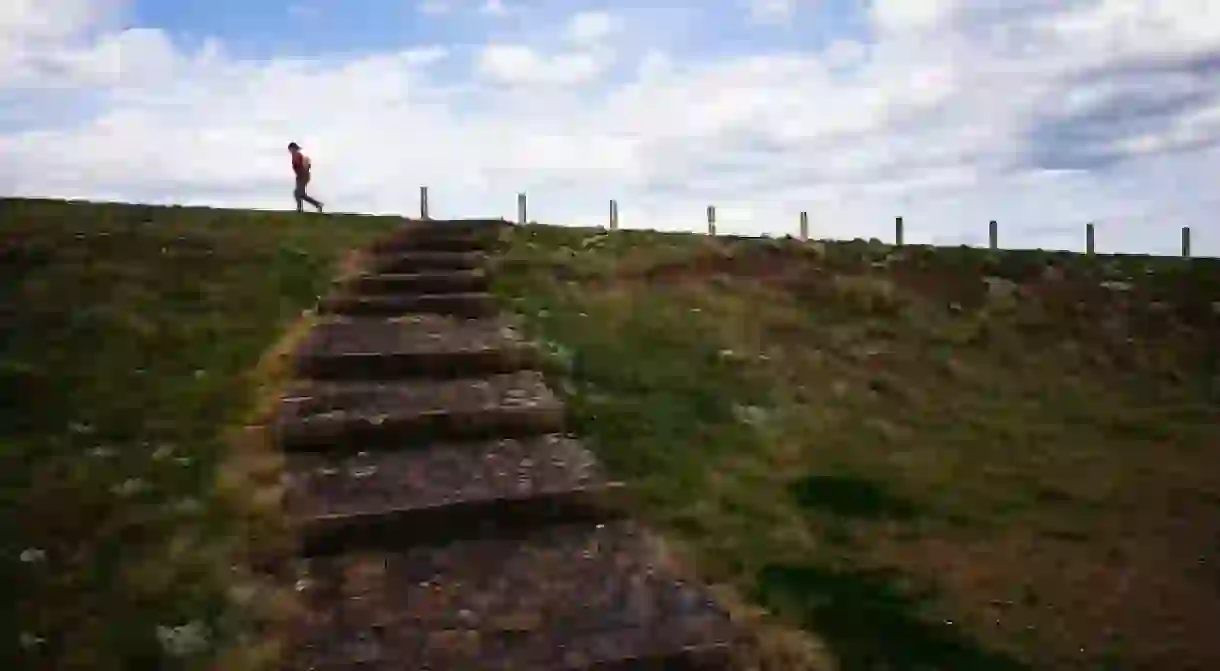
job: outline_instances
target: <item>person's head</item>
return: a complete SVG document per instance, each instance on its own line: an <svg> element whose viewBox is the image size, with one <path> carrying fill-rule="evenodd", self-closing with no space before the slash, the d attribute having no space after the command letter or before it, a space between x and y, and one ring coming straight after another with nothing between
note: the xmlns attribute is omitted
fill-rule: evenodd
<svg viewBox="0 0 1220 671"><path fill-rule="evenodd" d="M290 142L288 146L288 150L293 153L297 153L300 149L299 145L295 142Z"/></svg>

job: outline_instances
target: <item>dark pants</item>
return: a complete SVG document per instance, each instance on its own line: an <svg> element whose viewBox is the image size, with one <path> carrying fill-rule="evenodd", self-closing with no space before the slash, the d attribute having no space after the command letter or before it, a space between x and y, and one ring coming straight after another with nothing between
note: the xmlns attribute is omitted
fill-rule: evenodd
<svg viewBox="0 0 1220 671"><path fill-rule="evenodd" d="M321 204L306 193L306 189L310 181L310 175L307 173L303 174L298 174L296 177L294 192L294 199L296 200L297 210L300 211L303 209L303 202L308 202L313 206L320 209Z"/></svg>

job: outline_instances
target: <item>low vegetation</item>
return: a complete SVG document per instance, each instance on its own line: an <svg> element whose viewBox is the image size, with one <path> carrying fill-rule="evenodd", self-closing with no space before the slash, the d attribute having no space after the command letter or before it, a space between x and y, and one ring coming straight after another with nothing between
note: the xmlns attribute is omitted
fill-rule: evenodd
<svg viewBox="0 0 1220 671"><path fill-rule="evenodd" d="M281 366L275 357L259 358L311 306L336 273L342 255L394 225L390 218L303 215L6 199L0 202L0 473L0 574L13 587L0 647L8 668L105 670L241 668L266 653L254 638L277 602L248 568L277 536L274 456L238 429L256 415Z"/></svg>
<svg viewBox="0 0 1220 671"><path fill-rule="evenodd" d="M771 670L1209 668L1220 658L1217 550L1220 538L1220 265L1214 261L1116 257L749 239L531 226L509 232L495 290L552 352L548 376L568 401L573 425L615 474L634 485L633 504L759 633L755 663ZM253 570L284 538L275 509L278 464L258 433L241 429L265 413L283 371L282 354L309 320L301 317L355 249L395 225L393 218L306 215L4 199L0 209L0 576L13 586L0 652L13 669L241 669L275 661L274 640L262 631L288 603Z"/></svg>
<svg viewBox="0 0 1220 671"><path fill-rule="evenodd" d="M639 514L676 541L704 577L770 613L759 621L761 666L772 668L971 669L1211 668L1220 658L1217 550L1220 542L1220 267L1215 261L1081 255L811 242L531 226L511 232L496 290L553 353L549 375L570 403L574 425L615 474L633 484Z"/></svg>

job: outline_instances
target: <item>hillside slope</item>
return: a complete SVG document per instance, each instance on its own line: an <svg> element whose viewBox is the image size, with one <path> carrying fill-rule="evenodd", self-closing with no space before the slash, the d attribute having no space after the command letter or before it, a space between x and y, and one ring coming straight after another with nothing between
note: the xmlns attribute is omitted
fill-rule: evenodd
<svg viewBox="0 0 1220 671"><path fill-rule="evenodd" d="M332 281L343 255L401 222L396 218L326 216L33 200L2 200L0 204L0 552L0 579L16 586L16 597L6 615L0 652L10 668L150 669L201 668L253 626L252 617L268 600L230 567L252 549L242 539L268 541L277 520L274 487L261 494L253 475L275 473L274 467L226 452L223 429L246 422L276 366L259 358Z"/></svg>
<svg viewBox="0 0 1220 671"><path fill-rule="evenodd" d="M1220 646L1212 627L1220 618L1220 450L1220 265L1215 261L952 249L731 239L688 235L532 226L516 229L498 276L498 292L552 348L552 384L564 392L575 426L615 476L636 484L641 515L682 543L702 574L774 613L763 633L764 651L776 668L817 668L817 639L824 640L842 669L978 669L1217 668ZM785 626L812 632L804 641Z"/></svg>

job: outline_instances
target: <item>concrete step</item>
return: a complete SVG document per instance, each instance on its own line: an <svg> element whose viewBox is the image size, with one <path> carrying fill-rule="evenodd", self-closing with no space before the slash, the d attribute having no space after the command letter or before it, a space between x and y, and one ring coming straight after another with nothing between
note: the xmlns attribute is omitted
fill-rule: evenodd
<svg viewBox="0 0 1220 671"><path fill-rule="evenodd" d="M340 292L322 298L317 309L323 315L370 316L394 317L414 313L426 313L470 318L491 317L500 311L494 296L485 292L463 293L365 295Z"/></svg>
<svg viewBox="0 0 1220 671"><path fill-rule="evenodd" d="M628 522L555 526L519 535L512 534L413 547L397 551L374 551L301 559L296 567L297 586L307 613L291 642L293 651L287 667L293 671L355 669L385 671L405 669L501 671L579 669L685 668L726 669L735 636L731 622L700 587L679 581L650 536Z"/></svg>
<svg viewBox="0 0 1220 671"><path fill-rule="evenodd" d="M537 366L542 360L540 349L528 342L504 319L494 318L469 319L427 314L412 314L397 318L333 317L319 323L303 341L295 353L295 365L298 376L316 379L387 380L415 376L438 377L457 377L511 372Z"/></svg>
<svg viewBox="0 0 1220 671"><path fill-rule="evenodd" d="M577 441L555 433L523 439L503 439L480 442L436 444L425 449L351 454L299 453L288 456L285 500L288 513L301 528L306 554L332 553L357 547L394 547L441 540L458 534L468 537L487 530L592 520L615 516L620 484L608 482L593 456Z"/></svg>
<svg viewBox="0 0 1220 671"><path fill-rule="evenodd" d="M459 232L470 232L497 231L505 227L512 226L512 223L502 218L474 218L452 219L432 219L404 218L404 228L436 234Z"/></svg>
<svg viewBox="0 0 1220 671"><path fill-rule="evenodd" d="M304 381L290 383L281 401L274 424L281 445L286 451L315 450L357 451L381 447L407 447L435 441L527 436L563 432L564 412L562 404L547 387L540 372L526 371L477 379L433 380L424 379L384 383L368 382Z"/></svg>
<svg viewBox="0 0 1220 671"><path fill-rule="evenodd" d="M417 228L404 228L371 244L370 249L374 254L406 253L428 251L454 252L485 251L495 246L499 237L492 231L477 232L469 230L447 230L439 227Z"/></svg>
<svg viewBox="0 0 1220 671"><path fill-rule="evenodd" d="M486 271L482 269L474 270L432 271L408 273L363 274L344 282L343 287L350 293L364 295L404 294L478 293L487 291L491 281Z"/></svg>
<svg viewBox="0 0 1220 671"><path fill-rule="evenodd" d="M400 274L447 270L472 270L482 268L488 263L488 254L480 251L411 251L409 252L390 252L378 254L371 254L367 262L367 272L373 274L395 273Z"/></svg>

